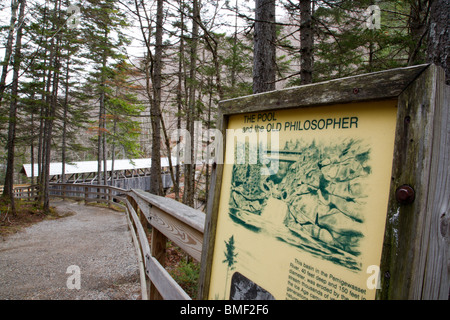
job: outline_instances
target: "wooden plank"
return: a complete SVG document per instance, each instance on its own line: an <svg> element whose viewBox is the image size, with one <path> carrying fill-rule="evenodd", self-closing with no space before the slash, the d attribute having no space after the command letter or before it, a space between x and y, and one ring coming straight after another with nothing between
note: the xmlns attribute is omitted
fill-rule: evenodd
<svg viewBox="0 0 450 320"><path fill-rule="evenodd" d="M146 271L152 282L154 284L158 291L165 300L192 300L187 294L175 281L165 269L161 265L154 257L149 255L145 257L146 259Z"/></svg>
<svg viewBox="0 0 450 320"><path fill-rule="evenodd" d="M156 207L152 207L150 210L151 214L149 220L152 226L158 230L182 249L196 260L199 261L201 260L203 237L203 233L186 225L167 213Z"/></svg>
<svg viewBox="0 0 450 320"><path fill-rule="evenodd" d="M204 231L204 237L202 249L202 256L199 280L198 299L207 300L209 291L213 256L215 244L214 244L216 232L219 204L221 188L222 184L223 164L217 164L217 163L212 166L211 187L209 193L209 198L207 204L207 214ZM223 134L227 126L227 118L223 116L219 111L217 127ZM226 142L224 139L223 148L223 155L226 147Z"/></svg>
<svg viewBox="0 0 450 320"><path fill-rule="evenodd" d="M139 218L136 213L134 209L131 205L129 201L127 201L127 207L130 214L132 218L138 234L140 243L141 244L141 248L144 256L150 256L151 252L150 249L145 232L142 226L139 221Z"/></svg>
<svg viewBox="0 0 450 320"><path fill-rule="evenodd" d="M363 101L393 98L398 96L422 71L426 69L427 65L420 65L406 68L401 68L333 80L281 90L252 95L228 100L220 102L220 109L223 115L240 114L250 112L292 108L305 107Z"/></svg>
<svg viewBox="0 0 450 320"><path fill-rule="evenodd" d="M434 118L429 187L427 203L427 214L423 228L427 231L420 240L420 249L417 253L419 263L418 272L423 275L423 282L414 288L413 298L432 300L440 299L447 300L449 296L449 283L448 270L450 270L450 257L449 253L450 235L449 229L450 215L450 134L450 114L449 110L450 100L450 86L444 86L445 75L442 69L438 69L437 76L435 102L436 106Z"/></svg>
<svg viewBox="0 0 450 320"><path fill-rule="evenodd" d="M186 207L179 211L177 215L175 216L165 211L167 209L167 205L160 207L155 205L155 203L159 205L162 201L154 198L158 196L151 195L139 190L132 190L129 195L135 200L150 224L161 232L196 260L201 261L203 237L203 232L198 231L198 220L204 219L205 214L199 211L186 206L182 204L177 208ZM196 223L189 224L185 222L189 220L184 217L183 220L179 219L180 215L184 212L189 212L189 216L197 218ZM195 229L192 225L196 226Z"/></svg>
<svg viewBox="0 0 450 320"><path fill-rule="evenodd" d="M83 188L100 189L98 188L105 190L105 189L114 191L119 193L126 194L128 193L128 190L123 189L116 187L110 186L86 184L78 183L51 183L50 185L50 189L52 189L52 187L60 187L75 188L79 188L82 190L71 191L74 192L82 192ZM53 189L56 190L61 190L59 189Z"/></svg>
<svg viewBox="0 0 450 320"><path fill-rule="evenodd" d="M130 190L140 198L144 200L148 203L153 205L168 213L177 219L181 221L195 229L203 233L204 229L205 218L205 214L198 210L192 208L172 199L164 197L154 195L144 191L137 189Z"/></svg>
<svg viewBox="0 0 450 320"><path fill-rule="evenodd" d="M126 217L129 228L133 241L138 259L138 264L140 277L141 291L141 296L142 300L148 300L147 284L145 276L145 271L144 262L139 242L132 222L131 222L129 214L127 214Z"/></svg>
<svg viewBox="0 0 450 320"><path fill-rule="evenodd" d="M448 225L449 191L449 152L448 105L444 106L442 97L443 91L443 72L433 65L423 72L399 97L396 135L391 184L385 235L381 264L381 288L377 293L377 299L448 299L448 234L443 225ZM415 201L410 204L401 204L397 202L395 190L404 183L415 189Z"/></svg>

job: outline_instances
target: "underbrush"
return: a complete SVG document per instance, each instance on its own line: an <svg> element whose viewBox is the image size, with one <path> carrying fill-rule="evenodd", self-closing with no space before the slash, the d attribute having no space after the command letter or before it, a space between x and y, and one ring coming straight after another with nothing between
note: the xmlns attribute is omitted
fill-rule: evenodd
<svg viewBox="0 0 450 320"><path fill-rule="evenodd" d="M171 241L167 241L165 255L165 268L171 276L192 299L196 299L198 291L198 282L200 270L200 263L193 259L180 248ZM146 229L148 243L151 245L151 228Z"/></svg>
<svg viewBox="0 0 450 320"><path fill-rule="evenodd" d="M16 215L11 212L11 204L9 199L0 198L0 237L6 237L15 233L35 223L48 219L54 219L59 217L53 209L51 208L49 213L45 214L43 209L37 206L36 202L33 202L21 200L15 200Z"/></svg>
<svg viewBox="0 0 450 320"><path fill-rule="evenodd" d="M173 278L183 289L192 299L196 299L198 291L198 282L200 270L200 263L194 260L186 254L178 247L169 242L169 243L166 249L166 267L169 273Z"/></svg>

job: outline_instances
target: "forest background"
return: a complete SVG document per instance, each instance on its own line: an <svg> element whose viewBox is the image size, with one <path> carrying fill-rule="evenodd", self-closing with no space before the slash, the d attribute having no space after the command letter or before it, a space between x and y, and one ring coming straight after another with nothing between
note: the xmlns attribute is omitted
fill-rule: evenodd
<svg viewBox="0 0 450 320"><path fill-rule="evenodd" d="M170 155L178 141L170 140L173 130L184 129L194 135L198 122L204 129L215 128L218 101L250 94L393 68L432 62L444 67L449 85L449 49L448 26L450 5L448 0L388 0L384 1L306 0L192 0L11 0L0 3L1 76L0 81L0 145L0 184L4 184L3 198L11 200L13 185L19 183L39 184L40 195L36 205L49 210L49 168L52 161L66 163L91 160L98 161L98 184L107 184L109 177L100 164L108 159L152 158L150 193L162 194L160 158ZM170 163L174 197L188 205L197 207L207 199L210 169L210 163L197 164L193 157L191 162L183 165ZM28 179L18 173L24 163L38 163L40 177ZM13 200L10 209L15 210Z"/></svg>

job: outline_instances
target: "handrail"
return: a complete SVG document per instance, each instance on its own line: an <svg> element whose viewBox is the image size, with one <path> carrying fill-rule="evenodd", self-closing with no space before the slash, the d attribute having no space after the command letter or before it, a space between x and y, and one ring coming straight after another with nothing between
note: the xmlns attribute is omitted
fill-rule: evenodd
<svg viewBox="0 0 450 320"><path fill-rule="evenodd" d="M141 283L142 299L157 298L172 300L190 300L189 296L170 275L164 267L165 242L169 239L197 261L201 260L205 214L188 206L166 197L158 196L136 189L126 190L115 187L102 185L59 183L50 183L49 193L51 197L59 197L83 200L87 203L92 202L107 202L108 206L119 205L125 208L127 215L127 220L138 257ZM33 186L14 188L14 194L16 198L25 199L31 199L37 196L38 186ZM145 221L152 226L152 240L150 245L141 220Z"/></svg>

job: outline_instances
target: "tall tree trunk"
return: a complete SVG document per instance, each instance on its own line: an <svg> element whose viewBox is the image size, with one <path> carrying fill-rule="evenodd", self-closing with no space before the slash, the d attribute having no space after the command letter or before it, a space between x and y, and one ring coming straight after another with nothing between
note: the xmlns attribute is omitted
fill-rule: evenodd
<svg viewBox="0 0 450 320"><path fill-rule="evenodd" d="M44 144L45 126L48 118L47 114L48 108L47 102L48 88L47 73L45 70L42 74L42 81L40 111L40 120L38 142L38 155L37 159L38 169L38 174L37 183L39 187L38 200L36 205L42 205L43 201L44 174ZM44 6L43 21L41 31L41 36L43 39L47 31L47 5ZM44 47L43 58L43 66L47 66L47 49L48 48ZM50 58L52 58L51 52L50 50ZM50 73L50 69L48 72Z"/></svg>
<svg viewBox="0 0 450 320"><path fill-rule="evenodd" d="M25 11L26 1L24 0L20 0L19 19L19 26L16 37L16 44L14 52L13 73L10 108L9 113L9 121L7 145L7 166L5 180L3 197L10 197L11 207L11 211L14 216L16 214L13 191L14 179L14 165L15 149L17 105L18 101L18 90L19 74L21 59L22 26Z"/></svg>
<svg viewBox="0 0 450 320"><path fill-rule="evenodd" d="M106 106L104 106L103 109L103 123L102 142L102 151L103 171L103 185L107 186L107 181L108 177L107 172L108 171L107 164L107 153L106 134Z"/></svg>
<svg viewBox="0 0 450 320"><path fill-rule="evenodd" d="M301 61L301 68L300 72L301 76L301 84L307 84L312 83L313 61L313 39L314 35L312 25L312 11L311 7L312 5L311 0L300 0L300 32L301 38L300 42L301 48L300 47Z"/></svg>
<svg viewBox="0 0 450 320"><path fill-rule="evenodd" d="M51 152L51 147L53 131L53 125L56 114L57 102L58 96L59 78L59 74L60 64L58 54L55 57L53 77L52 84L52 91L50 105L49 119L47 129L46 139L45 144L45 168L44 195L44 201L43 208L44 212L48 213L50 209L49 185L50 181L50 174ZM57 42L55 51L58 52L59 48L59 39Z"/></svg>
<svg viewBox="0 0 450 320"><path fill-rule="evenodd" d="M425 39L428 32L430 7L432 0L417 0L411 2L410 7L411 7L410 12L408 23L409 34L411 39L408 55L408 65L410 66L422 62L424 57L419 54L423 52L421 49ZM449 18L447 14L447 19Z"/></svg>
<svg viewBox="0 0 450 320"><path fill-rule="evenodd" d="M6 80L10 58L12 53L13 45L14 31L15 25L17 18L17 11L19 3L17 0L11 0L11 16L10 23L5 50L5 54L2 65L2 72L0 80L0 105L3 98L3 95L6 88Z"/></svg>
<svg viewBox="0 0 450 320"><path fill-rule="evenodd" d="M276 48L275 44L276 38L275 13L275 0L255 0L255 18L253 72L253 93L258 93L268 91L275 90L276 70Z"/></svg>
<svg viewBox="0 0 450 320"><path fill-rule="evenodd" d="M113 139L111 149L111 171L110 176L111 186L114 186L115 174L115 149L116 141L117 124L117 120L118 116L115 115L114 117L113 124Z"/></svg>
<svg viewBox="0 0 450 320"><path fill-rule="evenodd" d="M69 51L68 53L66 68L65 91L64 103L63 124L62 142L61 161L62 165L61 178L61 182L64 183L66 182L65 170L66 158L66 153L67 145L66 147L67 141L66 143L67 137L67 122L68 122L67 118L68 108L69 86L69 70L70 62Z"/></svg>
<svg viewBox="0 0 450 320"><path fill-rule="evenodd" d="M178 139L176 148L177 160L175 171L174 191L176 201L180 200L180 162L179 153L180 155L180 137L179 130L181 129L182 95L182 89L184 69L184 0L179 0L181 25L180 30L181 30L179 50L178 76L177 93L177 121Z"/></svg>
<svg viewBox="0 0 450 320"><path fill-rule="evenodd" d="M53 80L55 71L54 67L56 51L54 37L52 37L50 41L49 50L49 57L47 61L47 55L45 58L44 65L48 68L47 72L44 72L44 85L45 83L44 95L42 101L44 106L42 112L43 117L42 132L42 138L40 142L42 144L41 149L41 154L39 174L39 197L38 201L41 206L45 208L45 205L48 193L49 181L49 176L51 139L51 125L52 127L51 111L53 98L52 87L52 78ZM57 2L56 0L51 21L51 31L56 32L57 28L55 24L56 18ZM48 65L45 64L48 60Z"/></svg>
<svg viewBox="0 0 450 320"><path fill-rule="evenodd" d="M31 172L31 185L35 185L34 180L35 173L34 166L35 161L34 154L34 142L35 136L34 138L35 133L34 114L34 110L31 115L31 135L30 148L30 152ZM34 92L33 94L33 100L34 98Z"/></svg>
<svg viewBox="0 0 450 320"><path fill-rule="evenodd" d="M102 65L101 70L99 108L99 125L97 145L97 151L98 155L97 162L97 184L101 186L102 182L106 185L106 174L107 170L106 165L106 158L105 153L106 153L104 140L105 136L106 120L105 104L106 86L106 71L107 61L106 48L104 48L102 54ZM108 36L108 31L105 27L104 35L105 43ZM102 173L104 178L104 181L102 181ZM102 162L103 164L103 173L102 170Z"/></svg>
<svg viewBox="0 0 450 320"><path fill-rule="evenodd" d="M212 79L208 78L209 97L208 106L208 110L207 131L207 144L208 142L206 153L207 154L206 159L205 185L205 209L207 206L207 204L209 196L209 188L210 168L209 164L210 160L210 143L211 135L210 137L211 121L211 114L213 95L214 93ZM218 150L214 150L214 151L217 155ZM215 137L216 140L219 137Z"/></svg>
<svg viewBox="0 0 450 320"><path fill-rule="evenodd" d="M184 202L189 206L194 207L195 179L195 163L194 140L195 132L194 123L196 83L195 85L197 62L197 49L199 30L198 22L200 21L200 16L198 0L193 0L193 9L192 34L190 56L190 69L189 76L190 80L188 102L188 110L186 127L191 136L191 143L189 147L191 151L191 156L190 163L185 165L185 178Z"/></svg>
<svg viewBox="0 0 450 320"><path fill-rule="evenodd" d="M450 9L450 2L447 0L434 0L431 6L429 34L427 52L427 60L441 67L445 70L446 78L446 84L450 86L450 36L449 31Z"/></svg>
<svg viewBox="0 0 450 320"><path fill-rule="evenodd" d="M56 37L52 38L50 47L49 70L47 81L47 94L46 99L47 111L45 123L43 146L43 165L42 180L43 189L41 193L40 200L43 201L43 208L44 212L48 213L50 209L50 197L49 193L50 175L51 149L53 130L53 125L56 114L58 100L59 78L61 65L59 51L60 53L61 38L61 34L56 34ZM54 6L52 28L53 32L57 32L60 27L58 21L60 21L61 15L61 0L56 1Z"/></svg>
<svg viewBox="0 0 450 320"><path fill-rule="evenodd" d="M40 113L39 118L40 118L38 138L38 148L37 163L38 171L37 184L41 190L43 185L42 180L43 164L42 159L43 161L43 147L44 129L45 121L44 119L46 106L45 101L46 90L45 92L46 84L45 80L46 78L44 71L42 79L42 92L40 108ZM41 193L39 190L38 199L40 204ZM45 66L45 59L44 64Z"/></svg>
<svg viewBox="0 0 450 320"><path fill-rule="evenodd" d="M153 81L154 97L151 107L152 139L152 158L150 176L151 181L150 184L150 193L158 195L162 195L161 164L161 113L160 109L161 101L161 91L162 83L161 79L162 67L162 57L163 45L162 41L163 27L163 0L157 0L157 9L155 41L155 53Z"/></svg>
<svg viewBox="0 0 450 320"><path fill-rule="evenodd" d="M238 58L237 55L237 47L238 19L238 0L236 0L235 3L235 13L234 32L233 41L232 54L232 58L231 79L231 87L234 91L234 89L236 85L236 70Z"/></svg>

